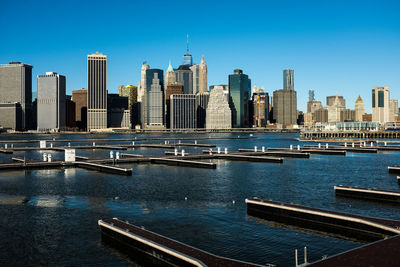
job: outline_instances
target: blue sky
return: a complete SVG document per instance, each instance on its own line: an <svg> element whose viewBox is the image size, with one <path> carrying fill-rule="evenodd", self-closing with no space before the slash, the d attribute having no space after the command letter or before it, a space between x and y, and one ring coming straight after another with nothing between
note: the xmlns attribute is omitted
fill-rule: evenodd
<svg viewBox="0 0 400 267"><path fill-rule="evenodd" d="M282 88L282 71L286 68L294 69L295 89L298 95L298 109L305 111L309 89L314 89L317 100L325 101L327 95L343 95L346 99L348 108L352 108L359 93L364 100L367 112L371 112L371 87L386 85L390 87L391 98L400 99L400 4L396 1L251 1L89 1L44 1L0 0L0 7L0 65L13 61L20 61L34 66L33 72L34 78L33 90L36 90L36 76L47 71L54 71L67 76L67 92L86 87L86 56L97 51L108 56L108 77L107 85L109 92L116 92L119 84L137 84L140 78L140 67L144 60L152 67L166 70L170 59L174 67L178 67L186 50L186 34L190 34L190 50L195 62L199 63L204 54L208 67L209 84L227 84L229 74L236 68L242 69L259 86L263 86L271 95L274 90Z"/></svg>

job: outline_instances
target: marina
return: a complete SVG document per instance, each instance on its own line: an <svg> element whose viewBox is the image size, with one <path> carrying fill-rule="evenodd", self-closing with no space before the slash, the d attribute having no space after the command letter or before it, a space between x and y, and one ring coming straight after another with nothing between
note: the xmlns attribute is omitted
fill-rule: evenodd
<svg viewBox="0 0 400 267"><path fill-rule="evenodd" d="M357 187L348 187L340 185L338 186L334 186L334 189L337 196L343 196L352 198L367 199L377 201L386 202L390 202L400 204L400 192L396 191L383 190L363 188Z"/></svg>

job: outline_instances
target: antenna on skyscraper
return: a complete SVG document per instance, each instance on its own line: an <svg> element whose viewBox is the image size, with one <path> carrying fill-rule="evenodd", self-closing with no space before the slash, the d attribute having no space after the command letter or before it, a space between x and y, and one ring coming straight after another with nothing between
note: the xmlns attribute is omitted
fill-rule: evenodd
<svg viewBox="0 0 400 267"><path fill-rule="evenodd" d="M187 33L187 54L189 54L189 36Z"/></svg>

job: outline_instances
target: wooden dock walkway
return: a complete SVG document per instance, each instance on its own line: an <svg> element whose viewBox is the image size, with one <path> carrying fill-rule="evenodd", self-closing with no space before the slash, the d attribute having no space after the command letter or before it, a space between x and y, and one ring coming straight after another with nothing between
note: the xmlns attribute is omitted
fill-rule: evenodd
<svg viewBox="0 0 400 267"><path fill-rule="evenodd" d="M216 169L216 164L214 163L197 161L187 160L182 159L166 158L151 158L151 162L153 163L160 164L172 165L179 166L190 167L205 168L212 169Z"/></svg>
<svg viewBox="0 0 400 267"><path fill-rule="evenodd" d="M318 149L302 148L299 150L295 149L283 148L268 148L268 151L280 151L285 152L292 151L296 151L299 153L317 154L326 155L346 155L346 151L335 150L325 149Z"/></svg>
<svg viewBox="0 0 400 267"><path fill-rule="evenodd" d="M132 175L132 168L120 168L115 166L111 166L102 164L99 164L87 162L81 162L77 161L79 162L75 162L75 164L77 167L95 170L103 172L105 172L123 175Z"/></svg>
<svg viewBox="0 0 400 267"><path fill-rule="evenodd" d="M322 150L338 150L355 153L377 153L378 151L378 149L369 147L360 147L358 148L356 147L352 148L354 147L335 146L331 145L327 148L323 148L322 145L320 149L317 145L304 145L304 148L308 148Z"/></svg>
<svg viewBox="0 0 400 267"><path fill-rule="evenodd" d="M117 243L121 247L129 247L134 249L146 257L150 257L159 262L158 264L174 266L217 266L240 267L244 267L261 266L254 264L217 256L177 241L133 225L115 218L107 220L99 220L98 223L102 232L102 239L107 242Z"/></svg>
<svg viewBox="0 0 400 267"><path fill-rule="evenodd" d="M233 160L238 161L242 161L261 162L278 163L282 163L283 162L283 158L272 157L260 156L245 155L231 154L214 154L214 157L218 159Z"/></svg>
<svg viewBox="0 0 400 267"><path fill-rule="evenodd" d="M391 202L395 203L400 204L400 192L385 190L372 189L356 187L348 187L340 185L338 186L334 186L334 188L336 195L354 198L362 199L366 199L378 201Z"/></svg>
<svg viewBox="0 0 400 267"><path fill-rule="evenodd" d="M334 233L361 240L374 241L396 235L400 234L400 221L370 217L327 210L308 207L292 204L267 200L263 200L256 198L251 199L246 199L248 214L272 221L275 221L291 225L299 226L304 228Z"/></svg>

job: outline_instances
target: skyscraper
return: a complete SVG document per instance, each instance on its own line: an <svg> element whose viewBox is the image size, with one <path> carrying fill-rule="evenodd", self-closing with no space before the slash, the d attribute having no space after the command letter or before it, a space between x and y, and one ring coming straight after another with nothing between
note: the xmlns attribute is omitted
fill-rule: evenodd
<svg viewBox="0 0 400 267"><path fill-rule="evenodd" d="M150 66L145 62L143 62L143 64L141 68L141 80L139 81L138 92L138 102L143 102L143 98L146 91L146 70L150 69Z"/></svg>
<svg viewBox="0 0 400 267"><path fill-rule="evenodd" d="M87 90L84 88L81 89L72 91L72 101L75 102L75 116L76 126L80 129L86 129L87 125L87 103L88 105L87 96Z"/></svg>
<svg viewBox="0 0 400 267"><path fill-rule="evenodd" d="M169 128L170 128L171 117L171 113L170 106L171 108L170 101L170 96L174 94L183 94L183 86L176 83L174 84L168 85L166 88L165 98L166 106L166 127Z"/></svg>
<svg viewBox="0 0 400 267"><path fill-rule="evenodd" d="M203 93L208 92L207 77L207 65L203 56L199 65L199 85L198 92Z"/></svg>
<svg viewBox="0 0 400 267"><path fill-rule="evenodd" d="M398 100L392 99L390 101L390 122L394 122L397 115L398 115L398 111L399 107Z"/></svg>
<svg viewBox="0 0 400 267"><path fill-rule="evenodd" d="M176 80L176 76L170 61L169 64L166 74L165 80L165 85L166 87L170 85L175 84Z"/></svg>
<svg viewBox="0 0 400 267"><path fill-rule="evenodd" d="M192 56L189 52L189 35L187 35L187 52L183 57L183 64L181 65L187 65L191 66L193 64L192 60Z"/></svg>
<svg viewBox="0 0 400 267"><path fill-rule="evenodd" d="M196 112L197 124L197 128L205 128L206 120L206 111L209 99L209 92L205 92L201 93L201 92L196 94Z"/></svg>
<svg viewBox="0 0 400 267"><path fill-rule="evenodd" d="M246 74L243 74L243 71L239 69L235 69L233 74L229 75L229 92L232 99L233 105L232 115L233 123L232 122L233 127L240 127L244 128L249 126L249 105L251 86L251 81Z"/></svg>
<svg viewBox="0 0 400 267"><path fill-rule="evenodd" d="M189 65L182 65L175 71L176 77L176 82L184 87L184 93L187 94L193 94L193 73Z"/></svg>
<svg viewBox="0 0 400 267"><path fill-rule="evenodd" d="M284 126L297 124L297 95L295 90L294 92L294 75L293 77L294 71L292 70L283 70L283 77L284 89L280 90L273 91L273 117L277 124L281 124Z"/></svg>
<svg viewBox="0 0 400 267"><path fill-rule="evenodd" d="M40 131L59 131L61 128L66 126L66 80L65 76L58 74L54 72L46 72L46 75L39 75L37 79L37 129Z"/></svg>
<svg viewBox="0 0 400 267"><path fill-rule="evenodd" d="M7 120L17 116L20 120L18 123L20 128L25 130L31 128L30 122L35 118L31 118L32 110L32 70L33 66L20 63L22 62L11 62L5 65L0 65L0 103L8 104L2 110L2 114L0 114L0 126L7 128L11 128L15 129L15 125ZM19 103L19 105L13 105L13 108L9 105L14 103ZM19 112L19 115L15 114Z"/></svg>
<svg viewBox="0 0 400 267"><path fill-rule="evenodd" d="M144 95L143 108L143 116L142 123L144 128L153 129L165 129L165 121L164 116L165 112L164 99L164 87L163 70L159 69L146 69L146 91Z"/></svg>
<svg viewBox="0 0 400 267"><path fill-rule="evenodd" d="M87 74L88 102L87 129L89 131L93 129L103 129L107 128L107 56L97 52L87 56L87 65L88 63Z"/></svg>
<svg viewBox="0 0 400 267"><path fill-rule="evenodd" d="M229 103L228 99L222 86L214 86L210 93L209 99L206 111L206 129L228 129L232 128L232 112Z"/></svg>
<svg viewBox="0 0 400 267"><path fill-rule="evenodd" d="M346 108L346 102L343 96L340 96L336 95L334 96L327 96L326 99L326 104L327 106L331 106L335 104L335 101L338 101L339 107L344 108ZM338 100L335 99L337 98Z"/></svg>
<svg viewBox="0 0 400 267"><path fill-rule="evenodd" d="M190 70L192 71L192 77L193 81L192 90L192 94L195 94L199 92L199 75L200 69L199 65L193 64L195 65L190 66Z"/></svg>
<svg viewBox="0 0 400 267"><path fill-rule="evenodd" d="M310 89L309 92L309 100L308 101L310 102L315 100L315 97L314 90Z"/></svg>
<svg viewBox="0 0 400 267"><path fill-rule="evenodd" d="M364 103L362 99L359 95L356 101L355 106L355 121L363 121L362 117L365 113Z"/></svg>
<svg viewBox="0 0 400 267"><path fill-rule="evenodd" d="M283 72L283 89L286 90L294 90L294 71L290 69L285 69Z"/></svg>
<svg viewBox="0 0 400 267"><path fill-rule="evenodd" d="M390 120L390 113L389 98L390 100L389 93L389 89L388 85L383 87L373 87L372 90L372 121L383 123L389 122Z"/></svg>
<svg viewBox="0 0 400 267"><path fill-rule="evenodd" d="M269 119L269 95L261 89L260 89L256 91L254 91L252 96L253 102L253 126L256 127L266 127L267 123Z"/></svg>
<svg viewBox="0 0 400 267"><path fill-rule="evenodd" d="M192 129L196 128L196 98L194 94L173 94L170 98L170 109L171 113L170 118L170 129Z"/></svg>

